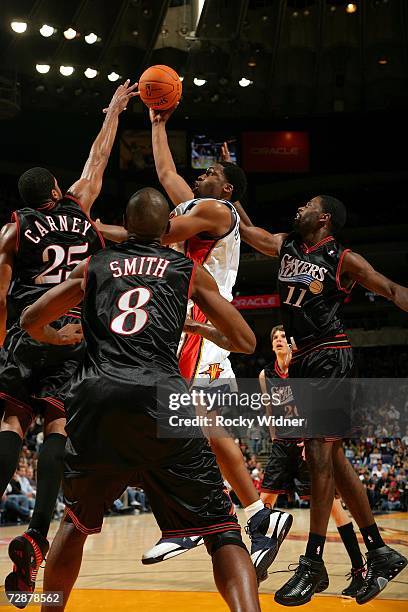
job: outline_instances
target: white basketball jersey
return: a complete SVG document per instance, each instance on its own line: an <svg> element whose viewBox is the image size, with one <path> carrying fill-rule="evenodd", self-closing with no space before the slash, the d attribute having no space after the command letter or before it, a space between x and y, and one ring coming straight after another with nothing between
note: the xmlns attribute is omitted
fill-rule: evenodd
<svg viewBox="0 0 408 612"><path fill-rule="evenodd" d="M201 234L181 243L170 245L176 250L181 252L194 261L203 265L211 274L217 283L221 294L225 298L229 301L233 299L232 290L235 284L238 271L240 256L240 247L239 216L234 206L229 202L225 200L216 200L229 207L232 212L232 226L227 233L220 237L215 239L205 234ZM189 214L196 204L212 198L200 198L180 203L172 212L171 216L177 216L185 214Z"/></svg>
<svg viewBox="0 0 408 612"><path fill-rule="evenodd" d="M232 301L232 290L235 284L239 265L240 251L239 216L234 206L230 202L223 200L216 200L228 206L231 211L231 225L229 231L219 238L214 238L205 234L196 235L184 242L171 246L194 261L203 265L211 274L217 283L221 294L227 301ZM196 335L188 336L182 334L179 349L179 364L182 375L194 386L199 386L206 382L213 385L222 384L223 379L230 387L235 376L228 358L229 352L219 347L208 340ZM199 198L182 203L175 208L171 216L189 214L195 205L210 198ZM197 306L190 301L187 316L205 323L206 319Z"/></svg>

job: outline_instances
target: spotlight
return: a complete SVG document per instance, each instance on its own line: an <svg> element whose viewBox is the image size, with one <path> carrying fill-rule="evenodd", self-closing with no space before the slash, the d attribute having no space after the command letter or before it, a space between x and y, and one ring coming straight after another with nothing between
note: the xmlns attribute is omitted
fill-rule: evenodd
<svg viewBox="0 0 408 612"><path fill-rule="evenodd" d="M252 68L255 67L256 67L257 63L256 65L256 60L254 58L250 58L248 62L248 66Z"/></svg>
<svg viewBox="0 0 408 612"><path fill-rule="evenodd" d="M239 82L239 85L242 87L247 87L253 83L254 82L250 80L245 77L242 77Z"/></svg>
<svg viewBox="0 0 408 612"><path fill-rule="evenodd" d="M332 13L336 12L336 6L334 5L333 4L330 8L330 10Z"/></svg>
<svg viewBox="0 0 408 612"><path fill-rule="evenodd" d="M299 12L298 11L294 11L292 14L293 17L296 18L299 16Z"/></svg>
<svg viewBox="0 0 408 612"><path fill-rule="evenodd" d="M85 36L85 40L87 43L88 44L93 44L98 41L98 37L95 33L91 32Z"/></svg>
<svg viewBox="0 0 408 612"><path fill-rule="evenodd" d="M348 14L352 14L356 12L357 11L357 7L356 3L348 3L346 7L346 11Z"/></svg>
<svg viewBox="0 0 408 612"><path fill-rule="evenodd" d="M63 32L64 36L67 40L71 40L75 38L77 35L77 34L76 30L71 27L70 27Z"/></svg>
<svg viewBox="0 0 408 612"><path fill-rule="evenodd" d="M139 32L138 30L134 30L133 29L132 34L134 37L138 37L139 36Z"/></svg>
<svg viewBox="0 0 408 612"><path fill-rule="evenodd" d="M261 18L263 22L267 22L269 18L268 15L264 14Z"/></svg>
<svg viewBox="0 0 408 612"><path fill-rule="evenodd" d="M384 57L378 59L378 64L383 65L389 64L388 63L388 59Z"/></svg>
<svg viewBox="0 0 408 612"><path fill-rule="evenodd" d="M161 31L161 35L164 39L165 38L168 36L169 32L170 31L166 28L163 28Z"/></svg>
<svg viewBox="0 0 408 612"><path fill-rule="evenodd" d="M15 33L21 34L25 32L27 29L27 24L26 22L13 21L10 25L12 29Z"/></svg>
<svg viewBox="0 0 408 612"><path fill-rule="evenodd" d="M50 65L46 64L36 64L36 70L41 74L46 74L48 73L50 69Z"/></svg>
<svg viewBox="0 0 408 612"><path fill-rule="evenodd" d="M55 28L46 24L43 24L39 31L41 35L46 38L51 36L56 32Z"/></svg>
<svg viewBox="0 0 408 612"><path fill-rule="evenodd" d="M39 84L35 87L35 91L39 93L41 93L45 91L46 89L44 85L43 84Z"/></svg>
<svg viewBox="0 0 408 612"><path fill-rule="evenodd" d="M205 79L201 78L199 78L195 77L193 81L196 86L200 87L206 84L207 81Z"/></svg>
<svg viewBox="0 0 408 612"><path fill-rule="evenodd" d="M181 82L183 82L185 77L180 75L179 74L179 78Z"/></svg>
<svg viewBox="0 0 408 612"><path fill-rule="evenodd" d="M303 13L304 16L309 16L310 14L310 10L306 8Z"/></svg>
<svg viewBox="0 0 408 612"><path fill-rule="evenodd" d="M96 77L98 73L98 72L96 69L89 67L84 71L84 75L89 79L92 79Z"/></svg>
<svg viewBox="0 0 408 612"><path fill-rule="evenodd" d="M109 81L113 82L117 81L120 77L120 75L114 71L112 71L108 76Z"/></svg>
<svg viewBox="0 0 408 612"><path fill-rule="evenodd" d="M74 67L61 65L59 69L60 73L64 76L70 76L72 75L74 71Z"/></svg>

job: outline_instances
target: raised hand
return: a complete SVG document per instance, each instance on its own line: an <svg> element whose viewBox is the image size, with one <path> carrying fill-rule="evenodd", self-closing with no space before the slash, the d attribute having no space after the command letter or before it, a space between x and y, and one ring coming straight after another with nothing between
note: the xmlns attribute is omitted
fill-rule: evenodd
<svg viewBox="0 0 408 612"><path fill-rule="evenodd" d="M151 108L149 110L149 116L152 123L153 124L166 123L170 117L176 109L179 103L178 101L176 105L169 109L160 111L161 110L155 110Z"/></svg>
<svg viewBox="0 0 408 612"><path fill-rule="evenodd" d="M130 79L127 79L124 84L120 85L115 92L108 107L103 109L103 112L106 113L109 111L113 111L119 114L125 109L126 111L127 105L131 98L141 95L138 91L135 91L138 85L138 81L132 85L130 85Z"/></svg>
<svg viewBox="0 0 408 612"><path fill-rule="evenodd" d="M227 142L224 142L221 146L221 161L230 162L231 162L231 158Z"/></svg>

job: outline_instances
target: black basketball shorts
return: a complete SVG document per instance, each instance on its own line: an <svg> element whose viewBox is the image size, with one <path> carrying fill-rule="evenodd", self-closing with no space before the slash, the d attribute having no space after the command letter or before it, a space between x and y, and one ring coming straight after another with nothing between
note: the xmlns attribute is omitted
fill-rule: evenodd
<svg viewBox="0 0 408 612"><path fill-rule="evenodd" d="M96 465L75 453L69 440L67 446L63 485L67 515L78 530L86 534L97 533L101 531L104 515L115 499L121 496L128 486L142 486L148 498L152 509L164 537L208 536L227 531L240 529L231 499L224 485L215 457L206 441L202 439L190 439L168 440L159 439L150 441L152 464L131 469L118 465ZM163 457L163 445L167 445L170 451L167 459L160 464L154 466L155 446L159 447Z"/></svg>
<svg viewBox="0 0 408 612"><path fill-rule="evenodd" d="M48 422L58 418L65 417L64 406L64 389L71 379L84 355L84 344L68 346L58 346L42 344L32 339L18 324L14 324L7 334L4 345L0 351L0 398L6 401L5 413L19 416L27 422L32 419L38 414L44 415ZM70 316L63 316L55 325L58 329L69 323L78 323L78 319Z"/></svg>
<svg viewBox="0 0 408 612"><path fill-rule="evenodd" d="M272 446L271 453L267 464L265 468L264 477L261 488L261 492L279 494L297 492L300 497L309 497L311 485L310 476L306 461L303 458L303 447L298 445L298 442L294 440L274 440Z"/></svg>
<svg viewBox="0 0 408 612"><path fill-rule="evenodd" d="M307 429L304 438L321 438L327 441L338 439L352 435L353 428L351 420L352 410L352 380L354 373L354 364L352 348L342 348L340 349L332 349L312 350L308 353L298 357L294 354L289 369L289 376L296 404L299 412L307 421Z"/></svg>

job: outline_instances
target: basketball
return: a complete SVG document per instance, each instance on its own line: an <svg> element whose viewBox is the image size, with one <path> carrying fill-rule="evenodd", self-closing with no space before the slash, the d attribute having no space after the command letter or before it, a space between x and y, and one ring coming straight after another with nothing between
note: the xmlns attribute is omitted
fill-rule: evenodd
<svg viewBox="0 0 408 612"><path fill-rule="evenodd" d="M176 71L165 65L155 65L148 68L141 76L139 80L139 87L140 97L147 106L155 110L166 110L173 107L180 99L182 92L182 83Z"/></svg>

